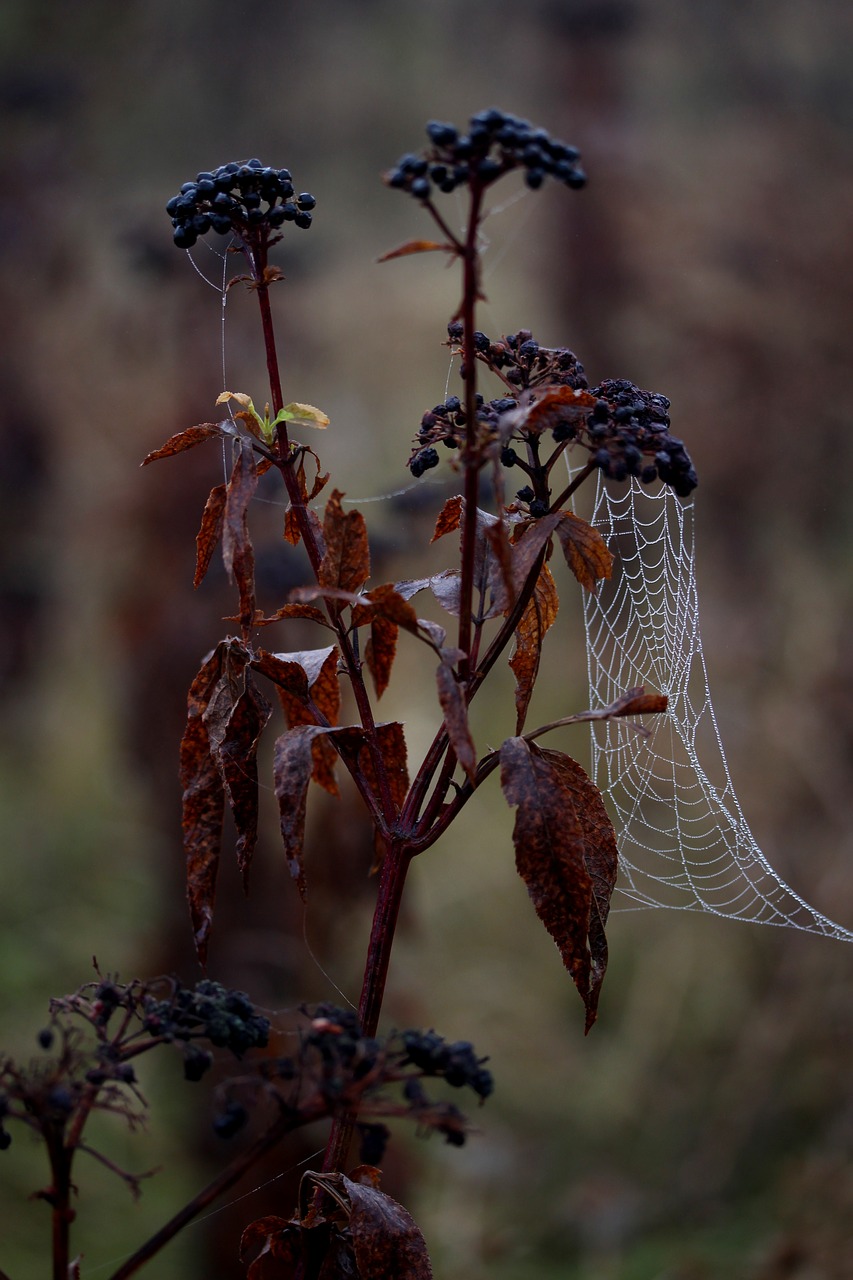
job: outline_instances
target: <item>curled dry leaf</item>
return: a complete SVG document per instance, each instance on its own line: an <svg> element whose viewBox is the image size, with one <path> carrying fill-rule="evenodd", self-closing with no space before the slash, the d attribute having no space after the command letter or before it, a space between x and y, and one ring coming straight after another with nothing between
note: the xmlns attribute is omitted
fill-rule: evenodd
<svg viewBox="0 0 853 1280"><path fill-rule="evenodd" d="M402 257L426 252L437 251L447 252L455 255L457 252L456 247L449 243L443 243L424 240L410 240L397 248L387 252L378 258L377 262L381 263Z"/></svg>
<svg viewBox="0 0 853 1280"><path fill-rule="evenodd" d="M586 1008L586 1032L593 1026L607 962L607 947L604 929L617 871L617 852L615 834L598 790L575 760L559 752L541 750L521 737L509 738L500 748L501 786L508 803L517 808L513 834L517 868L527 888L537 914L556 944Z"/></svg>
<svg viewBox="0 0 853 1280"><path fill-rule="evenodd" d="M437 519L431 542L435 542L441 537L454 530L459 528L463 506L463 498L458 494L446 500Z"/></svg>
<svg viewBox="0 0 853 1280"><path fill-rule="evenodd" d="M287 731L276 740L274 751L274 785L279 807L280 827L288 868L302 898L306 900L306 887L303 856L308 786L314 771L312 744L316 737L328 731L321 726L302 724Z"/></svg>
<svg viewBox="0 0 853 1280"><path fill-rule="evenodd" d="M204 423L190 427L170 437L164 445L148 454L140 465L145 466L152 462L178 453L197 446L214 437L219 437L222 433L220 424Z"/></svg>
<svg viewBox="0 0 853 1280"><path fill-rule="evenodd" d="M452 667L447 662L442 662L437 669L436 675L439 699L449 739L460 765L472 783L475 781L477 761L476 750L470 730L465 692L457 681Z"/></svg>
<svg viewBox="0 0 853 1280"><path fill-rule="evenodd" d="M599 532L587 522L569 512L562 512L556 531L569 566L581 585L592 593L596 592L598 580L611 578L613 556Z"/></svg>
<svg viewBox="0 0 853 1280"><path fill-rule="evenodd" d="M341 1188L346 1192L351 1208L349 1224L355 1258L360 1277L392 1277L396 1280L431 1280L432 1270L424 1238L415 1221L404 1207L374 1186L352 1181L341 1174Z"/></svg>
<svg viewBox="0 0 853 1280"><path fill-rule="evenodd" d="M559 603L557 588L547 563L543 563L541 567L533 593L515 631L515 649L508 663L515 677L515 701L517 714L516 734L522 733L539 668L544 637L556 619Z"/></svg>
<svg viewBox="0 0 853 1280"><path fill-rule="evenodd" d="M212 689L203 715L211 754L219 770L237 832L237 860L247 889L252 857L257 838L258 801L257 752L259 738L273 710L252 681L249 651L238 641L223 641L219 647L221 652L219 680Z"/></svg>
<svg viewBox="0 0 853 1280"><path fill-rule="evenodd" d="M275 672L280 671L282 676L275 680L284 714L290 729L302 725L318 725L327 728L337 724L340 707L340 687L338 675L339 654L336 645L320 649L273 655L263 655L263 666L255 665L273 678ZM334 772L337 756L335 749L325 736L316 736L312 744L313 768L312 779L332 795L339 794ZM294 666L302 674L294 681ZM318 720L314 708L323 718L325 725Z"/></svg>
<svg viewBox="0 0 853 1280"><path fill-rule="evenodd" d="M205 505L199 530L196 539L196 565L193 583L194 588L198 588L206 575L215 549L221 535L228 487L222 483L211 490Z"/></svg>
<svg viewBox="0 0 853 1280"><path fill-rule="evenodd" d="M318 580L321 587L356 592L370 576L370 560L366 525L362 514L356 510L345 513L341 504L343 493L334 489L325 507L323 532L326 551L318 571Z"/></svg>
<svg viewBox="0 0 853 1280"><path fill-rule="evenodd" d="M221 675L223 654L221 645L205 659L190 687L188 695L188 717L180 749L180 778L183 789L182 806L183 841L187 880L187 894L196 949L202 965L206 963L211 930L220 853L225 801L225 790L220 771L212 753L204 714Z"/></svg>
<svg viewBox="0 0 853 1280"><path fill-rule="evenodd" d="M227 486L222 528L223 559L227 573L237 583L240 597L240 616L249 627L255 614L254 553L248 529L248 507L257 487L258 479L251 443L244 438L240 442L231 476Z"/></svg>

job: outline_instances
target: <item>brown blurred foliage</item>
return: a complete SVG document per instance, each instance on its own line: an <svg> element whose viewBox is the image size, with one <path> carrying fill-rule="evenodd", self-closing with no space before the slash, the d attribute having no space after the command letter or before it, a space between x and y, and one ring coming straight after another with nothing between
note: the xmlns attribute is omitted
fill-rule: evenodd
<svg viewBox="0 0 853 1280"><path fill-rule="evenodd" d="M828 915L853 925L853 705L849 390L853 280L853 90L848 67L853 11L836 0L697 0L469 0L272 3L8 0L0 17L0 124L5 144L0 200L0 432L0 667L3 846L2 934L3 1030L27 1044L50 997L85 980L92 955L127 977L175 967L194 975L181 879L176 757L190 678L234 607L221 571L192 594L195 532L206 493L221 477L213 451L140 472L140 459L174 430L209 418L222 383L219 298L171 245L164 201L200 168L256 153L288 167L319 199L314 229L284 250L279 312L288 385L332 417L322 460L353 497L403 489L409 442L423 410L445 394L444 325L457 300L455 279L420 258L376 266L380 253L425 230L414 204L380 186L379 172L420 141L427 117L458 120L495 101L580 146L592 181L580 200L550 189L495 216L481 326L494 334L527 325L545 342L573 345L593 378L621 375L666 394L698 469L699 578L706 656L733 778L758 839L783 876ZM513 877L509 814L494 803L416 866L388 1021L432 1024L491 1053L499 1091L466 1153L416 1147L396 1185L423 1228L443 1278L849 1277L852 1131L850 948L808 936L662 912L613 917L610 979L594 1033L584 1042L570 985ZM272 1008L335 994L305 945L302 914L270 835L247 907L234 871L225 879L212 973ZM357 991L372 851L347 798L320 806L308 871L314 894L304 925L323 965L351 996ZM201 1145L173 1079L151 1084L166 1117L151 1133L164 1172L132 1212L118 1193L83 1242L92 1268L133 1247L205 1174L184 1152ZM418 572L438 498L427 485L403 498L367 505L376 580ZM156 1275L224 1275L246 1214L291 1210L280 1185L197 1227ZM42 1172L9 1173L1 1266L21 1276L43 1259L41 1206L24 1203ZM257 506L258 581L271 610L301 578L301 564L281 542L281 508ZM264 401L262 366L250 306L233 290L227 308L227 384ZM562 614L544 647L562 714L585 705L576 623ZM414 655L385 697L420 738L434 709L405 702L422 677ZM504 711L492 710L493 741L511 731L511 683ZM317 643L308 629L277 647Z"/></svg>

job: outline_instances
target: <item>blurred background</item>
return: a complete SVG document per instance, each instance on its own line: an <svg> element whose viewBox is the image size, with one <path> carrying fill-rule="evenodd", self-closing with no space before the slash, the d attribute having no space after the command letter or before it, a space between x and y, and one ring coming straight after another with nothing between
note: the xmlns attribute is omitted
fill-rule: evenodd
<svg viewBox="0 0 853 1280"><path fill-rule="evenodd" d="M173 245L164 202L199 170L252 155L288 168L319 199L314 229L285 236L277 309L287 397L319 405L333 420L320 452L350 498L394 494L411 480L404 463L422 412L446 396L445 326L458 301L458 277L428 256L377 266L380 253L431 231L415 203L381 186L380 172L423 143L427 118L457 121L496 103L581 148L591 183L580 196L549 185L489 220L481 327L494 336L528 326L544 344L572 346L594 381L620 375L665 395L698 469L697 544L703 635L717 714L738 796L760 844L779 872L820 911L853 927L853 743L850 366L853 307L853 85L849 70L853 9L839 0L527 0L224 2L220 0L5 0L0 16L0 109L5 178L0 191L0 699L2 1042L23 1059L34 1055L48 1000L89 980L92 960L125 978L173 971L196 980L183 895L176 764L188 683L234 607L221 569L193 594L194 536L207 490L222 477L214 447L139 471L140 459L180 427L210 419L222 384L221 299ZM599 1023L585 1040L581 1005L513 870L510 816L494 787L414 869L386 1007L388 1025L428 1025L490 1054L497 1087L463 1152L396 1134L384 1186L416 1215L442 1280L850 1279L853 1253L853 949L815 936L662 911L615 915ZM351 797L314 803L306 916L282 868L269 793L252 897L245 903L230 861L223 869L210 973L274 1010L357 993L373 891L370 842ZM103 1167L79 1165L83 1275L106 1275L229 1157L210 1133L210 1093L182 1084L179 1063L166 1061L142 1080L154 1105L147 1134L101 1133L112 1158L135 1171L160 1166L137 1205ZM192 1227L148 1269L157 1278L236 1277L240 1227L263 1212L291 1212L298 1171L258 1189L324 1144L317 1130L234 1189L244 1198ZM407 494L366 504L377 582L444 568L445 550L424 545L453 478L445 466ZM0 1265L14 1280L46 1271L48 1209L26 1198L47 1179L40 1152L19 1133L2 1161ZM567 583L530 724L587 705L578 593ZM271 487L254 513L261 599L271 611L306 574L300 556L281 542L281 496ZM404 644L382 715L406 717L410 760L430 741L436 713L421 653ZM226 311L227 386L266 399L257 321L248 293L232 289ZM497 743L513 729L511 680L500 676L477 724L478 741ZM299 623L262 639L277 650L324 643ZM194 260L215 280L220 260L201 247ZM585 735L553 743L586 757Z"/></svg>

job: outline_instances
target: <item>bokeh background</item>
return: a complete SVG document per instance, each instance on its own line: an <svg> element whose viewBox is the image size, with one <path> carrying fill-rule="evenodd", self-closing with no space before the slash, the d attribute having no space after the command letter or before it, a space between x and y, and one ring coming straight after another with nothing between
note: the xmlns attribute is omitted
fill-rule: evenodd
<svg viewBox="0 0 853 1280"><path fill-rule="evenodd" d="M173 246L163 204L196 170L253 154L288 168L319 200L314 229L286 237L278 305L287 389L331 415L322 458L351 496L375 498L406 487L408 446L423 411L446 394L445 324L457 301L457 278L428 257L377 266L380 253L428 229L414 203L383 187L378 176L403 152L421 146L426 118L457 120L496 102L581 147L592 181L580 196L549 186L490 220L482 327L495 334L529 326L545 344L573 346L594 380L621 375L667 395L701 477L697 500L700 600L712 691L735 785L757 838L780 873L820 910L853 927L853 671L851 667L851 322L853 318L853 10L841 0L466 0L317 0L309 5L263 0L5 0L0 16L0 371L0 645L2 856L0 867L0 1026L8 1049L30 1057L50 999L89 979L92 959L125 977L173 971L196 977L182 895L176 755L189 680L233 608L221 571L192 595L193 540L202 503L222 464L212 448L139 472L139 460L177 428L210 418L222 381L221 300ZM853 1266L853 949L818 937L666 912L615 915L600 1023L584 1040L581 1006L513 871L509 815L494 788L414 870L387 1006L388 1024L433 1026L490 1054L498 1088L462 1153L400 1133L384 1183L421 1222L441 1280L778 1280L849 1280ZM281 869L270 804L250 903L226 867L210 972L274 1010L357 991L371 896L369 839L347 796L314 809L305 918ZM168 1061L143 1080L154 1104L147 1135L102 1132L113 1158L134 1170L162 1166L138 1204L98 1165L78 1168L84 1275L105 1276L227 1158L209 1134L210 1102ZM290 1212L297 1173L257 1189L324 1143L317 1131L234 1191L246 1197L189 1229L149 1270L165 1280L236 1276L240 1226L262 1212ZM47 1208L26 1198L46 1180L40 1154L20 1133L2 1160L0 1266L15 1280L47 1269ZM377 580L416 575L444 562L424 545L446 488L426 483L413 492L367 505ZM557 631L549 638L539 707L569 711L586 704L577 599L568 586ZM247 293L230 293L225 343L229 386L265 399L256 321ZM282 541L278 493L255 512L262 595L275 608L304 571ZM412 756L429 738L435 712L421 656L404 645L387 715L406 715ZM491 742L512 731L510 681L499 681L478 732ZM273 639L279 650L319 643L298 627Z"/></svg>

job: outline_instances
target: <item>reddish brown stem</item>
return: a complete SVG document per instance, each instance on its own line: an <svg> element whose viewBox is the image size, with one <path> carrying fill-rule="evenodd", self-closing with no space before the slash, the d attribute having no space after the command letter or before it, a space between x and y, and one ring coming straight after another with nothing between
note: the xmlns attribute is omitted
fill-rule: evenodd
<svg viewBox="0 0 853 1280"><path fill-rule="evenodd" d="M293 1113L284 1113L249 1147L238 1156L210 1183L153 1235L110 1276L109 1280L125 1280L134 1275L204 1209L238 1182L257 1160L279 1142L285 1135L326 1114L327 1106L324 1100L318 1098L316 1104L302 1109L295 1117ZM67 1272L62 1279L67 1280Z"/></svg>
<svg viewBox="0 0 853 1280"><path fill-rule="evenodd" d="M475 184L472 191L463 257L463 293L462 308L466 430L466 441L463 459L465 504L461 544L461 571L458 646L465 656L460 662L460 674L467 681L471 668L470 659L475 550L477 530L477 502L479 482L480 458L476 411L477 369L474 341L476 303L479 292L479 264L477 240L483 188Z"/></svg>
<svg viewBox="0 0 853 1280"><path fill-rule="evenodd" d="M389 844L381 867L377 899L369 942L358 1012L363 1034L368 1037L375 1035L378 1026L388 970L406 877L411 859L411 850L406 842ZM324 1172L341 1171L346 1162L357 1114L352 1112L334 1119L322 1166Z"/></svg>

